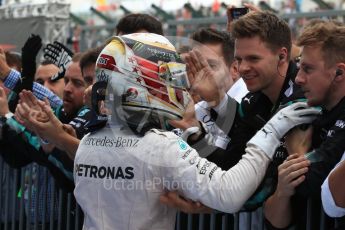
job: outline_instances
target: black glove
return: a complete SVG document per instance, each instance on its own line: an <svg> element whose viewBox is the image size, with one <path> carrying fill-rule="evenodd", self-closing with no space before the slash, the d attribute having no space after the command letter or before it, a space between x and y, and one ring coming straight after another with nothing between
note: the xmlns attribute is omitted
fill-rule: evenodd
<svg viewBox="0 0 345 230"><path fill-rule="evenodd" d="M74 53L62 44L56 41L53 44L49 43L44 50L44 58L51 61L59 68L59 72L53 76L51 78L52 81L56 81L64 77L67 68L71 62Z"/></svg>
<svg viewBox="0 0 345 230"><path fill-rule="evenodd" d="M31 90L32 90L35 75L36 69L36 57L39 51L42 46L42 41L39 35L37 35L31 34L29 38L27 40L22 48L22 71L21 75L22 75L21 83L16 84L15 88L12 90L16 93L15 94L12 99L12 100L9 101L9 108L11 112L14 112L18 102L19 98L18 94L24 89Z"/></svg>
<svg viewBox="0 0 345 230"><path fill-rule="evenodd" d="M42 46L42 40L40 36L38 35L31 34L22 48L22 83L20 87L15 87L18 89L16 93L18 93L23 89L32 90L32 87L35 75L36 69L36 57Z"/></svg>

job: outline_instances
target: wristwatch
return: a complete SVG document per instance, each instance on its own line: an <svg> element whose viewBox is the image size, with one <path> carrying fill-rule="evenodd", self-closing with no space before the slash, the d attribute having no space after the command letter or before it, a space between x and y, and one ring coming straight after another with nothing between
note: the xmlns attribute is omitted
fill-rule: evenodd
<svg viewBox="0 0 345 230"><path fill-rule="evenodd" d="M11 112L6 113L4 116L6 119L9 119L13 117L15 115Z"/></svg>
<svg viewBox="0 0 345 230"><path fill-rule="evenodd" d="M4 139L3 138L3 127L5 126L7 118L4 116L0 116L0 140Z"/></svg>

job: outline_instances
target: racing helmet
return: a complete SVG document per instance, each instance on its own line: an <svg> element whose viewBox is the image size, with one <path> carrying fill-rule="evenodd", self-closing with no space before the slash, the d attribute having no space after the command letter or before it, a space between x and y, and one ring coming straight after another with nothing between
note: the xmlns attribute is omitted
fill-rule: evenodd
<svg viewBox="0 0 345 230"><path fill-rule="evenodd" d="M115 116L117 120L127 123L131 128L135 128L137 132L153 128L168 129L168 120L177 120L182 118L190 99L190 96L187 90L190 86L186 72L186 67L172 44L164 37L160 35L149 33L137 33L133 34L112 37L100 54L97 60L96 67L96 82L93 88L92 102L94 109L99 115L99 120ZM102 100L108 115L102 115L99 104Z"/></svg>

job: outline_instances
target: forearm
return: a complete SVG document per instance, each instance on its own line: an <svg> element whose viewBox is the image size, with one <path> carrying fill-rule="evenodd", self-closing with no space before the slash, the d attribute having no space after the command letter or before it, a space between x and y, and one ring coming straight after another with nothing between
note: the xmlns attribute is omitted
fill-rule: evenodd
<svg viewBox="0 0 345 230"><path fill-rule="evenodd" d="M74 160L70 159L70 158L67 153L57 148L54 148L49 155L48 160L60 170L65 176L67 178L72 181L74 180L73 178L73 174Z"/></svg>
<svg viewBox="0 0 345 230"><path fill-rule="evenodd" d="M272 195L272 196L268 198L264 205L264 215L267 220L271 223L271 225L277 228L285 228L289 226L291 222L292 217L291 212L291 205L290 198L286 197L281 197L277 191Z"/></svg>
<svg viewBox="0 0 345 230"><path fill-rule="evenodd" d="M32 90L35 97L39 99L39 100L43 100L44 98L48 99L51 106L51 107L55 109L61 106L63 103L61 99L51 91L47 88L35 82L34 81ZM10 90L14 90L14 89L19 86L16 85L21 84L21 73L13 69L11 69L8 73L4 78L4 86Z"/></svg>
<svg viewBox="0 0 345 230"><path fill-rule="evenodd" d="M305 175L306 177L304 181L300 185L296 187L296 193L303 196L310 196L316 198L320 197L321 186L328 175L330 171L329 169L333 168L341 158L342 153L334 151L330 153L329 152L325 152L315 151L313 156L306 157L311 161L308 171ZM328 153L328 156L325 155Z"/></svg>
<svg viewBox="0 0 345 230"><path fill-rule="evenodd" d="M220 186L223 188L220 195L221 200L227 200L231 203L228 203L229 207L233 205L233 209L230 209L231 212L236 212L240 210L244 204L250 197L255 191L261 182L264 177L265 173L271 159L261 149L256 146L252 145L248 145L246 149L246 153L238 163L229 170L226 173Z"/></svg>
<svg viewBox="0 0 345 230"><path fill-rule="evenodd" d="M80 141L80 140L75 137L71 135L66 132L62 133L55 139L55 140L54 144L61 150L65 151L69 157L70 159L74 160L76 152L78 148Z"/></svg>
<svg viewBox="0 0 345 230"><path fill-rule="evenodd" d="M49 102L51 107L54 109L56 109L62 106L63 102L59 97L47 88L42 85L35 82L33 84L33 89L32 89L34 96L40 100L45 100L43 99L47 98Z"/></svg>
<svg viewBox="0 0 345 230"><path fill-rule="evenodd" d="M38 137L30 132L22 125L16 120L12 117L13 118L7 119L6 123L9 127L9 129L15 132L19 135L21 135L21 138L37 150L39 150L40 146L40 143Z"/></svg>
<svg viewBox="0 0 345 230"><path fill-rule="evenodd" d="M340 161L343 155L345 147L345 129L336 126L332 126L329 130L335 130L335 134L330 137L327 137L318 148L315 149L307 155L307 159L309 159L311 163L308 171L306 174L306 179L296 188L296 193L303 196L312 196L316 198L320 196L320 188L324 181L327 177L330 172L330 169L333 169ZM337 119L343 120L344 118L342 117Z"/></svg>
<svg viewBox="0 0 345 230"><path fill-rule="evenodd" d="M58 187L59 188L67 192L73 192L74 188L74 186L73 177L72 179L67 176L66 175L66 174L49 160L49 161L46 165L45 163L45 167L47 167L52 176L53 176Z"/></svg>
<svg viewBox="0 0 345 230"><path fill-rule="evenodd" d="M229 213L233 213L237 212L254 192L260 183L265 174L266 169L270 161L270 158L258 148L254 146L248 146L246 150L247 154L243 156L239 163L227 171L223 171L214 164L206 161L205 159L195 160L196 161L200 171L200 167L205 166L206 172L202 173L196 172L194 166L187 170L175 180L181 180L182 184L190 181L196 183L195 189L182 191L185 196L191 198L217 210Z"/></svg>
<svg viewBox="0 0 345 230"><path fill-rule="evenodd" d="M32 162L32 159L28 156L32 155L29 152L30 149L27 145L22 139L15 131L11 130L6 130L6 135L5 135L3 140L0 141L1 156L5 162L14 168L20 168Z"/></svg>
<svg viewBox="0 0 345 230"><path fill-rule="evenodd" d="M20 82L21 76L20 72L17 71L13 69L9 69L11 70L3 77L2 76L3 83L4 81L4 86L9 89L12 90L15 88L18 83L19 80Z"/></svg>

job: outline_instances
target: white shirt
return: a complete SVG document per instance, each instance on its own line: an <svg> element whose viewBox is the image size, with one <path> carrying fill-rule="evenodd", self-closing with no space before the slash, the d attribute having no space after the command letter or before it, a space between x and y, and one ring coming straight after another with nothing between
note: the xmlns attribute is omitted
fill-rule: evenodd
<svg viewBox="0 0 345 230"><path fill-rule="evenodd" d="M333 218L345 216L345 208L339 207L336 204L334 200L331 192L329 186L328 180L329 176L325 179L325 180L321 187L322 189L321 195L323 207L325 211L330 217L335 217ZM345 153L344 153L340 161L335 167L332 171L337 167L340 163L341 162L345 160Z"/></svg>
<svg viewBox="0 0 345 230"><path fill-rule="evenodd" d="M241 103L242 98L249 92L245 83L242 78L239 78L232 86L228 91L227 94L233 98L239 103Z"/></svg>
<svg viewBox="0 0 345 230"><path fill-rule="evenodd" d="M220 148L226 149L227 146L230 141L229 137L219 128L211 118L210 113L210 107L206 101L201 101L195 105L195 111L197 120L198 120L204 123L213 139L210 144L211 144ZM226 94L233 98L240 104L242 99L248 92L247 88L242 78L241 78L236 81L228 91ZM226 95L219 104L219 105L213 108L218 114L222 114L226 113L226 107L228 98Z"/></svg>

